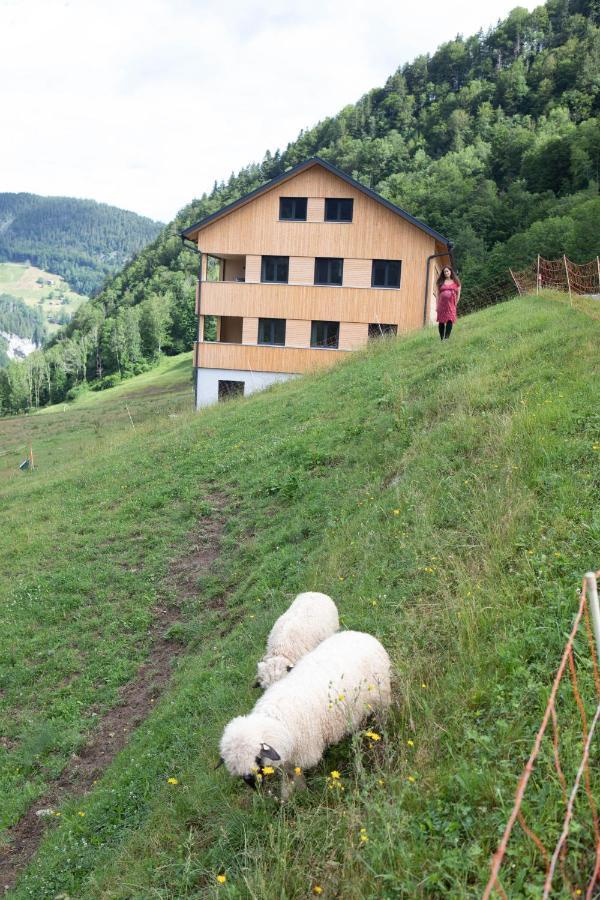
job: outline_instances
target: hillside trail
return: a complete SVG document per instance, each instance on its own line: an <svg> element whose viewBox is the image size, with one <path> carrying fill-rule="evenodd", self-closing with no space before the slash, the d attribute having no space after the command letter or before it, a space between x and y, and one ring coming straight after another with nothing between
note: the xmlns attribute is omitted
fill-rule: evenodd
<svg viewBox="0 0 600 900"><path fill-rule="evenodd" d="M174 591L176 602L167 606L154 607L154 622L150 629L148 658L139 668L135 677L120 689L118 704L99 717L97 725L82 749L72 757L59 776L53 781L44 795L35 801L21 819L6 831L6 846L0 848L0 894L5 894L12 888L20 873L29 863L35 854L49 826L57 821L57 808L67 800L81 796L90 791L125 745L134 731L149 715L168 686L174 669L173 662L185 653L185 646L167 637L169 628L180 621L184 602L198 593L197 583L200 577L208 573L219 556L225 522L224 497L214 493L206 498L213 509L213 515L200 520L188 537L186 553L172 561L163 587Z"/></svg>

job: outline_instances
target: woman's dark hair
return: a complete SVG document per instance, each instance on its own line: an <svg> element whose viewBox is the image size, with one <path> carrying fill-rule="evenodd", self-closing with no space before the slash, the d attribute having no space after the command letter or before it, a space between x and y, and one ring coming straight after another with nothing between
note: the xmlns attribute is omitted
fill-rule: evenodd
<svg viewBox="0 0 600 900"><path fill-rule="evenodd" d="M437 280L437 287L440 288L445 279L444 272L446 268L450 269L451 277L458 285L460 288L461 283L453 267L449 265L444 265Z"/></svg>

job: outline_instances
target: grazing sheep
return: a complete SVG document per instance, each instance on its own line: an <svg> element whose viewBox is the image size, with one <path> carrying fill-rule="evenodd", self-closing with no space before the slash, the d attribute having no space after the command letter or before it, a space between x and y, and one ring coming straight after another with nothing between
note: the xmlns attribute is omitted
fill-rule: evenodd
<svg viewBox="0 0 600 900"><path fill-rule="evenodd" d="M269 634L265 656L258 664L256 686L266 688L283 677L296 664L298 660L339 629L338 611L333 600L325 594L317 592L306 592L298 595L285 613L278 618Z"/></svg>
<svg viewBox="0 0 600 900"><path fill-rule="evenodd" d="M372 635L346 630L329 637L301 659L287 677L270 686L258 701L249 715L237 717L226 726L220 743L221 761L232 775L241 775L248 784L254 785L264 766L272 764L290 774L294 766L305 770L316 765L322 757L324 750L358 728L371 711L388 707L391 699L389 657L380 643Z"/></svg>

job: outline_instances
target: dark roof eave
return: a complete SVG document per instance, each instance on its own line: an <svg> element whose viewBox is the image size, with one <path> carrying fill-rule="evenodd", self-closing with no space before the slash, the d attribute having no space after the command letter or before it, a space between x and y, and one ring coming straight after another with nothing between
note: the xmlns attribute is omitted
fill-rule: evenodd
<svg viewBox="0 0 600 900"><path fill-rule="evenodd" d="M190 238L193 233L200 230L213 221L231 212L237 207L243 205L262 193L266 192L281 182L316 164L320 165L353 187L359 190L394 213L428 234L442 244L449 245L451 241L429 226L412 216L404 210L384 198L371 189L357 181L335 166L319 157L312 157L295 166L268 182L260 186L242 197L180 232L181 237Z"/></svg>

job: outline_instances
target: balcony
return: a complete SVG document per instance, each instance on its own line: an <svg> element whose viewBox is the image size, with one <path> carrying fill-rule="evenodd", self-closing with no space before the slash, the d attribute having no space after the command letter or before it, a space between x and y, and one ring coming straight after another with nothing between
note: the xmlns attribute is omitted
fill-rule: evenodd
<svg viewBox="0 0 600 900"><path fill-rule="evenodd" d="M398 290L310 285L258 283L252 282L238 283L219 281L204 281L201 286L200 307L201 314L207 316L267 317L292 319L346 321L368 323L380 321L385 322L400 322L400 331L416 327L418 316L422 317L422 306L419 313L414 304L407 303L406 295L403 289Z"/></svg>
<svg viewBox="0 0 600 900"><path fill-rule="evenodd" d="M330 367L340 360L349 351L336 349L286 347L278 346L228 343L216 342L201 342L195 344L194 363L196 367L264 372L274 372L300 374Z"/></svg>
<svg viewBox="0 0 600 900"><path fill-rule="evenodd" d="M208 283L222 282L235 283L242 283L245 281L246 259L245 255L225 254L219 257L211 256L207 256L207 265L206 278Z"/></svg>

